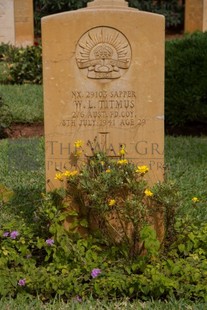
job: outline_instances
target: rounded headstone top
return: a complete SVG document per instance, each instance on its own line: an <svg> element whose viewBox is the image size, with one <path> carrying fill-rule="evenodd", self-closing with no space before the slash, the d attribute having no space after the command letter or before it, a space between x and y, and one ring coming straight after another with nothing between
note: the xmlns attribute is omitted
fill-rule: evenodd
<svg viewBox="0 0 207 310"><path fill-rule="evenodd" d="M128 5L126 1L124 0L95 0L93 1L88 3L87 5L89 8L92 7L111 7L109 6L113 7L115 6L116 7L128 7Z"/></svg>

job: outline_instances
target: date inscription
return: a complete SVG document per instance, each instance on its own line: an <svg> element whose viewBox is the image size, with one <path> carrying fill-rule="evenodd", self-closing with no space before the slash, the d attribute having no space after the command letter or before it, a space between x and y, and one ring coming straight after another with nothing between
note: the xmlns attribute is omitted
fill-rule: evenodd
<svg viewBox="0 0 207 310"><path fill-rule="evenodd" d="M136 106L136 92L131 90L113 91L104 90L100 91L80 91L76 90L71 92L71 98L73 109L70 114L70 115L61 120L60 126L64 127L79 128L100 127L104 127L129 128L137 126L143 126L146 124L146 120L137 116L135 108Z"/></svg>

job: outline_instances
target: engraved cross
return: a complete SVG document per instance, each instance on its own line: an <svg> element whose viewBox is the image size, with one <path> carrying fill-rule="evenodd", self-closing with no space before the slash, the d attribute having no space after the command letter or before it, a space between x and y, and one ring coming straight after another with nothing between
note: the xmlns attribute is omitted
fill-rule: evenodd
<svg viewBox="0 0 207 310"><path fill-rule="evenodd" d="M107 146L108 142L107 144L108 136L109 132L99 132L100 136L100 143L102 151L107 152Z"/></svg>

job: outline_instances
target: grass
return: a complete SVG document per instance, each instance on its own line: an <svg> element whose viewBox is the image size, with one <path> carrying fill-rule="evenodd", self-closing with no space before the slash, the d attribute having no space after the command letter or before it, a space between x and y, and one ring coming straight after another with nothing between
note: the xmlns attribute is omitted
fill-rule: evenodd
<svg viewBox="0 0 207 310"><path fill-rule="evenodd" d="M207 219L207 213L205 208L199 208L199 204L197 210L192 210L192 205L191 201L192 197L198 197L201 201L206 201L207 193L207 186L206 188L207 180L207 137L203 136L203 137L166 137L165 159L167 167L167 174L169 178L174 180L179 188L182 198L182 206L181 213L185 214L193 212L194 217L206 221Z"/></svg>
<svg viewBox="0 0 207 310"><path fill-rule="evenodd" d="M43 95L42 86L36 85L25 84L23 85L0 85L0 95L3 99L3 101L8 107L11 112L12 116L13 122L22 123L26 123L43 122ZM1 73L1 67L0 70Z"/></svg>
<svg viewBox="0 0 207 310"><path fill-rule="evenodd" d="M128 309L137 310L198 310L206 310L207 303L200 303L196 304L192 302L181 300L172 299L167 302L163 301L159 301L143 302L136 300L131 302L127 300L117 301L110 301L90 300L84 301L80 303L76 301L72 300L66 303L61 301L55 300L45 304L37 299L30 301L21 299L20 301L11 299L7 301L0 301L0 308L3 310L22 310L20 309L29 310L38 310L42 309L53 310L89 310L95 309L96 310L130 310Z"/></svg>
<svg viewBox="0 0 207 310"><path fill-rule="evenodd" d="M29 215L34 211L35 207L41 200L41 192L45 191L44 170L44 142L43 138L32 138L34 139L0 140L0 190L2 186L4 194L5 192L14 192L11 204L9 204L9 209L7 204L2 204L1 213L0 224L9 219L14 217L15 214L22 212L25 217L29 219Z"/></svg>

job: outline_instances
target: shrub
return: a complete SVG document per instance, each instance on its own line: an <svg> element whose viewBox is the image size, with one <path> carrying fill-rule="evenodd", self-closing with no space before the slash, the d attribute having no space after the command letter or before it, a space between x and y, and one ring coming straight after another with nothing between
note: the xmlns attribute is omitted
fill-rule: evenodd
<svg viewBox="0 0 207 310"><path fill-rule="evenodd" d="M81 165L78 170L66 171L62 173L57 173L56 178L63 182L65 178L67 181L67 197L70 203L70 211L73 218L70 218L69 227L78 231L82 231L84 235L89 233L95 234L96 238L102 237L108 245L118 245L128 253L129 259L141 254L147 246L148 254L160 247L156 244L156 236L153 230L148 225L152 225L156 232L160 242L164 242L164 220L167 221L167 231L170 231L173 225L168 219L169 217L173 220L178 198L176 195L177 191L172 194L174 188L173 184L158 184L151 190L144 177L148 170L146 166L136 166L125 158L125 148L120 147L120 157L116 158L110 158L100 151L96 141L93 143L89 141L88 144L91 148L92 156L88 157L87 164ZM74 165L77 166L79 161L83 160L81 141L75 142L75 153L70 157ZM150 240L145 240L143 245L143 237ZM169 192L171 195L169 199Z"/></svg>
<svg viewBox="0 0 207 310"><path fill-rule="evenodd" d="M42 203L35 211L29 225L19 216L0 227L0 297L37 296L42 300L47 302L57 295L65 300L73 298L80 302L91 297L108 299L115 298L138 298L143 300L160 299L169 299L173 296L193 300L207 300L206 274L207 270L206 241L206 224L199 225L191 224L191 219L185 220L178 220L175 227L177 232L175 242L169 246L163 254L157 255L156 248L156 242L146 230L142 233L150 254L142 256L138 255L130 259L128 255L119 245L108 246L104 238L88 236L82 237L76 232L64 230L63 223L69 217L77 217L67 207L64 190L58 190L42 196ZM170 194L168 192L168 201L170 195L174 195L174 189ZM105 190L100 188L101 192ZM99 201L97 197L98 206Z"/></svg>
<svg viewBox="0 0 207 310"><path fill-rule="evenodd" d="M0 83L3 84L7 84L9 80L9 69L5 60L6 58L11 59L13 59L15 55L17 49L13 46L8 44L1 43L0 46Z"/></svg>
<svg viewBox="0 0 207 310"><path fill-rule="evenodd" d="M1 43L0 46L0 61L3 61L6 54L7 56L10 55L15 50L12 45L7 44L3 43Z"/></svg>
<svg viewBox="0 0 207 310"><path fill-rule="evenodd" d="M165 93L165 107L166 123L176 126L181 126L190 121L207 121L207 33L194 33L196 34L186 36L182 39L179 39L166 42L166 60Z"/></svg>
<svg viewBox="0 0 207 310"><path fill-rule="evenodd" d="M37 84L41 84L42 80L42 50L40 45L36 46L29 46L25 48L20 48L9 46L5 51L3 59L7 63L8 67L8 76L7 81L8 83L17 84L30 83Z"/></svg>

